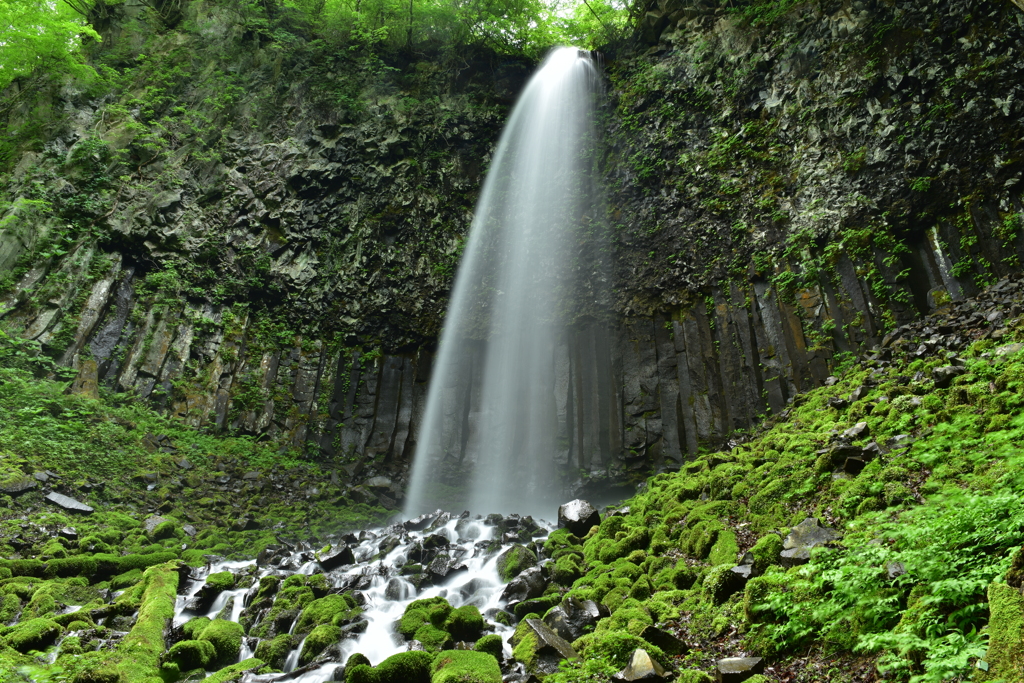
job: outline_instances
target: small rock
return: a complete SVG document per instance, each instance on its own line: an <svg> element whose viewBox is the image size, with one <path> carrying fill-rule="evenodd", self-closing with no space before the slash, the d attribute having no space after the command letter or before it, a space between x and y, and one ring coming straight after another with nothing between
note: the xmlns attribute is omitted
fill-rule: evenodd
<svg viewBox="0 0 1024 683"><path fill-rule="evenodd" d="M425 529L436 516L442 512L439 510L432 513L427 513L406 521L403 523L403 527L408 531L419 531Z"/></svg>
<svg viewBox="0 0 1024 683"><path fill-rule="evenodd" d="M188 470L192 470L193 466L187 459L183 458L176 462L176 465L180 468L187 471Z"/></svg>
<svg viewBox="0 0 1024 683"><path fill-rule="evenodd" d="M77 540L78 536L77 530L72 527L66 526L58 530L58 536L72 541Z"/></svg>
<svg viewBox="0 0 1024 683"><path fill-rule="evenodd" d="M48 493L45 498L49 501L71 512L77 512L87 514L91 513L95 510L91 507L72 498L56 493Z"/></svg>
<svg viewBox="0 0 1024 683"><path fill-rule="evenodd" d="M716 680L720 683L740 683L764 671L764 660L759 657L733 657L721 659L716 662Z"/></svg>
<svg viewBox="0 0 1024 683"><path fill-rule="evenodd" d="M186 535L190 537L194 537L197 533L196 528L191 525L187 524L182 526L182 530Z"/></svg>
<svg viewBox="0 0 1024 683"><path fill-rule="evenodd" d="M932 376L936 388L948 388L956 377L961 375L966 372L964 368L950 365L932 369Z"/></svg>
<svg viewBox="0 0 1024 683"><path fill-rule="evenodd" d="M830 459L833 466L841 465L847 459L851 457L860 457L862 454L862 448L846 443L841 442L831 446L827 451L830 455Z"/></svg>
<svg viewBox="0 0 1024 683"><path fill-rule="evenodd" d="M390 489L392 486L392 482L388 477L378 476L370 479L363 483L364 486L374 489Z"/></svg>
<svg viewBox="0 0 1024 683"><path fill-rule="evenodd" d="M144 529L147 534L151 534L161 523L167 521L164 517L158 516L149 516L143 523Z"/></svg>
<svg viewBox="0 0 1024 683"><path fill-rule="evenodd" d="M998 347L992 352L997 356L1003 356L1019 352L1024 348L1024 343L1015 343Z"/></svg>
<svg viewBox="0 0 1024 683"><path fill-rule="evenodd" d="M246 473L242 477L243 480L251 481L260 479L260 473L257 471L251 471Z"/></svg>
<svg viewBox="0 0 1024 683"><path fill-rule="evenodd" d="M867 422L858 422L852 427L843 432L842 436L847 439L854 440L869 435L870 431Z"/></svg>
<svg viewBox="0 0 1024 683"><path fill-rule="evenodd" d="M652 625L645 628L639 636L649 643L660 648L667 654L671 656L684 655L689 651L689 646L684 642L669 632Z"/></svg>
<svg viewBox="0 0 1024 683"><path fill-rule="evenodd" d="M558 507L558 528L568 528L570 532L579 537L584 537L594 525L600 525L600 514L588 501L577 499Z"/></svg>
<svg viewBox="0 0 1024 683"><path fill-rule="evenodd" d="M866 465L865 460L859 457L849 457L844 463L843 470L848 474L855 476L859 474L863 470Z"/></svg>
<svg viewBox="0 0 1024 683"><path fill-rule="evenodd" d="M820 526L817 518L807 518L793 529L785 539L783 545L784 549L780 555L780 560L783 566L793 566L806 563L809 559L811 549L820 545L826 545L840 538L841 534L832 529Z"/></svg>
<svg viewBox="0 0 1024 683"><path fill-rule="evenodd" d="M613 676L613 681L661 681L666 679L668 675L664 668L654 660L650 656L645 650L638 648L632 654L629 664L623 669Z"/></svg>
<svg viewBox="0 0 1024 683"><path fill-rule="evenodd" d="M41 483L46 483L50 477L46 473L41 471L38 471L33 474L34 478Z"/></svg>
<svg viewBox="0 0 1024 683"><path fill-rule="evenodd" d="M886 564L886 572L889 579L894 579L907 573L904 564L900 562L891 562Z"/></svg>

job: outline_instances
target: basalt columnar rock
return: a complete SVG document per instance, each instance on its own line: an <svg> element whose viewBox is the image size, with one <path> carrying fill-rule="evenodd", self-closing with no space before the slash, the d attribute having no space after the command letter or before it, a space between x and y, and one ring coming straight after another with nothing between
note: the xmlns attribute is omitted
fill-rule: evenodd
<svg viewBox="0 0 1024 683"><path fill-rule="evenodd" d="M348 68L349 51L321 54L305 28L276 17L291 47L275 42L273 59L233 10L186 2L182 22L156 32L140 17L102 29L121 38L95 47L116 59L142 87L161 88L170 111L199 109L211 126L140 112L114 92L96 99L86 87L55 85L11 104L9 129L35 125L40 106L61 114L13 151L1 191L0 312L8 329L38 343L56 363L80 372L74 388L89 396L97 386L137 394L189 425L258 435L338 461L347 486L385 475L394 486L354 487L351 500L397 509L422 412L436 338L481 178L507 111L532 64L468 47L464 66L451 70L427 53L419 62L384 54L386 69ZM1018 146L1024 138L1020 9L1015 5L966 0L863 2L849 8L814 2L768 19L744 14L742 4L670 2L648 5L639 49L619 45L608 69L610 249L614 295L602 316L582 315L552 356L552 416L560 430L555 458L571 496L609 487L620 493L657 468L675 468L703 444L717 444L826 380L839 354L912 345L921 357L1000 330L1002 321L992 305L966 302L994 281L993 298L1013 298L1020 283L999 278L1019 271L1024 247ZM452 483L461 480L458 464L476 413L471 393L452 387ZM937 311L958 324L915 327L915 320ZM161 81L161 59L175 60L172 82ZM90 227L80 235L52 231L68 224ZM482 349L467 353L466 364L480 364ZM374 82L351 82L348 74L370 74ZM125 175L107 171L122 157ZM185 56L216 55L208 65Z"/></svg>

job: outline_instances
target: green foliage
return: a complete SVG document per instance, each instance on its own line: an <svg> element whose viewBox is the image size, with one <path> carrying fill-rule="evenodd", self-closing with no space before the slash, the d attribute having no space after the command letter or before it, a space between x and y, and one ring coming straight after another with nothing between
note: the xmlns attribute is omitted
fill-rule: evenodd
<svg viewBox="0 0 1024 683"><path fill-rule="evenodd" d="M4 90L14 80L28 75L38 69L53 73L69 72L80 77L87 77L95 73L80 60L79 53L83 37L100 40L100 36L76 14L72 8L63 2L48 2L44 0L0 0L0 32L3 36L0 47L0 91Z"/></svg>

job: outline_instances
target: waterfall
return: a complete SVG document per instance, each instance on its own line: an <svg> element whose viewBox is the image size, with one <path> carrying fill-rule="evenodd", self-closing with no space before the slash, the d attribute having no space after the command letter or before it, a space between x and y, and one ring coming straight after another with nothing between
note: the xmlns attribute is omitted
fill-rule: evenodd
<svg viewBox="0 0 1024 683"><path fill-rule="evenodd" d="M594 244L603 224L604 209L594 172L597 138L594 117L600 74L588 54L571 47L552 50L525 88L513 110L493 156L464 249L433 367L423 422L419 433L404 513L410 516L439 507L487 512L516 512L550 515L564 489L554 460L560 450L555 390L556 352L570 322L597 300L593 263L605 254Z"/></svg>

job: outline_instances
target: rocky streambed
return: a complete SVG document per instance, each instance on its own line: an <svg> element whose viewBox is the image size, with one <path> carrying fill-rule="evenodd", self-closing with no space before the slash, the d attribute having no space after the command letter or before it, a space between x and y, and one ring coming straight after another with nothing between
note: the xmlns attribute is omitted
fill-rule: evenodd
<svg viewBox="0 0 1024 683"><path fill-rule="evenodd" d="M527 516L493 514L486 517L438 511L409 520L312 542L280 536L251 560L230 560L207 554L201 567L159 557L135 556L137 566L96 585L105 587L92 597L87 584L126 567L71 566L67 561L6 560L2 585L6 626L0 626L0 644L35 657L39 665L20 668L27 680L37 680L32 672L50 669L78 683L148 679L143 661L124 661L142 635L163 633L162 646L150 647L150 661L164 681L410 681L430 678L429 665L470 673L472 681L525 681L556 670L561 659L579 659L570 644L609 612L593 601L563 599L558 548L547 542L556 525ZM601 518L584 500L560 508L560 535L587 533ZM444 666L436 664L440 652L447 652ZM162 607L167 619L152 618Z"/></svg>

